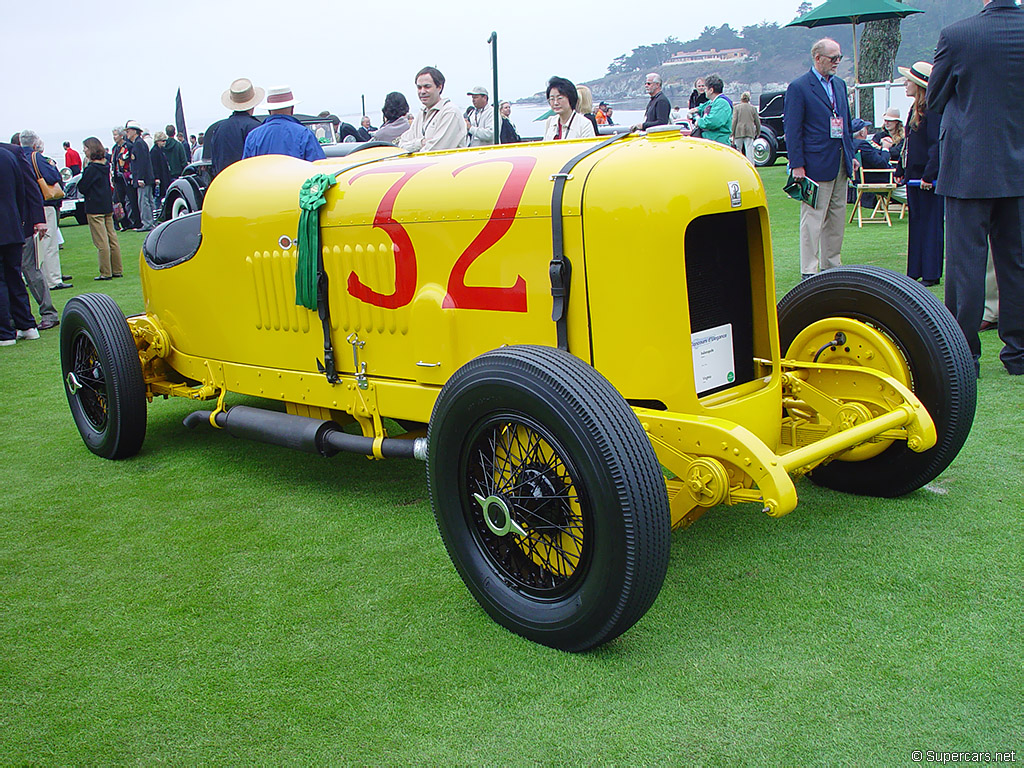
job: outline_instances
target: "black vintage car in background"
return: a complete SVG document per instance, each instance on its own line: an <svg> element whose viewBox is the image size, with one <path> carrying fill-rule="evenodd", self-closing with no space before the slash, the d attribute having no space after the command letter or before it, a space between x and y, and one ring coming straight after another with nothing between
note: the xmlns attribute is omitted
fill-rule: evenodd
<svg viewBox="0 0 1024 768"><path fill-rule="evenodd" d="M784 91L765 92L760 95L758 112L761 122L761 133L754 143L754 151L755 165L759 167L773 166L779 155L787 155L786 149L783 120L785 95Z"/></svg>
<svg viewBox="0 0 1024 768"><path fill-rule="evenodd" d="M206 190L212 180L211 162L207 160L201 160L189 164L183 170L181 176L169 185L165 195L160 215L160 220L164 221L201 210Z"/></svg>
<svg viewBox="0 0 1024 768"><path fill-rule="evenodd" d="M64 168L61 173L64 184L64 197L61 201L59 217L73 216L79 225L83 225L87 223L84 197L77 191L77 186L83 174L71 175L70 169Z"/></svg>

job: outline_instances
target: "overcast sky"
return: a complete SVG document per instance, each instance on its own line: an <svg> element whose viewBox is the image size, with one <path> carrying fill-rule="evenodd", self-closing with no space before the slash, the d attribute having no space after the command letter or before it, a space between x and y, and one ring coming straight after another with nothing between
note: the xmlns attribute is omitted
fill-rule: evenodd
<svg viewBox="0 0 1024 768"><path fill-rule="evenodd" d="M448 78L444 94L461 106L468 104L467 89L478 84L491 88L489 34L498 32L500 96L512 100L540 91L553 73L581 82L602 76L613 57L673 35L684 41L698 35L705 26L728 23L737 28L767 20L784 24L794 19L799 0L729 0L720 3L673 0L558 2L535 0L456 2L449 0L389 0L385 2L288 2L264 0L151 1L122 4L63 1L35 5L41 10L30 19L26 11L32 4L3 0L4 38L0 50L0 139L6 141L15 130L32 127L47 140L47 154L57 154L61 136L78 148L86 135L95 134L108 144L110 127L134 118L152 132L173 121L175 93L181 87L189 132L195 133L226 114L219 97L235 77L249 77L259 86L290 85L302 103L298 111L315 113L327 109L340 115L359 114L361 93L366 97L367 112L378 122L385 93L400 90L415 105L414 73L423 65L436 65Z"/></svg>

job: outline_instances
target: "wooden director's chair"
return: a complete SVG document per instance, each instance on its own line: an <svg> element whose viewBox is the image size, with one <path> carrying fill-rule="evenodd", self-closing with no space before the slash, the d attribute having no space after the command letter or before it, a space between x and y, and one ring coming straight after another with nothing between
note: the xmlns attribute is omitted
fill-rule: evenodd
<svg viewBox="0 0 1024 768"><path fill-rule="evenodd" d="M871 168L865 169L862 164L855 174L855 181L856 197L853 210L848 223L852 223L856 217L859 228L865 223L883 223L891 227L892 223L888 210L893 203L893 194L896 190L897 186L894 180L895 168L879 169ZM876 194L876 203L868 216L864 217L861 202L863 194Z"/></svg>

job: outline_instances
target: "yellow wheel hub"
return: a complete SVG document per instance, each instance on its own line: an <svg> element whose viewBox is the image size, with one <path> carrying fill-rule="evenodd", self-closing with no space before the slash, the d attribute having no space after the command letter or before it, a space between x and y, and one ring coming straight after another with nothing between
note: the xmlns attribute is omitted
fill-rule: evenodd
<svg viewBox="0 0 1024 768"><path fill-rule="evenodd" d="M833 317L820 320L804 328L792 342L786 354L787 358L807 362L818 362L832 365L861 366L880 371L913 390L913 378L906 359L894 341L882 331L864 322L844 317ZM852 391L838 394L841 399L849 402L840 410L838 427L841 431L880 414L884 411L866 398L865 393ZM892 444L892 440L879 440L868 442L848 450L835 458L845 461L862 461L880 454ZM843 343L835 344L837 334L842 334Z"/></svg>

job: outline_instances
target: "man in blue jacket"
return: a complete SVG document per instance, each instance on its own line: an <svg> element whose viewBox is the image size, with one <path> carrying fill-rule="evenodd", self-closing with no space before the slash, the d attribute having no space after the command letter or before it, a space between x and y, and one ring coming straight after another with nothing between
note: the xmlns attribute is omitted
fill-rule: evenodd
<svg viewBox="0 0 1024 768"><path fill-rule="evenodd" d="M982 349L978 333L983 316L987 254L990 245L999 293L999 335L1005 346L999 356L1010 375L1024 375L1024 125L1018 100L1024 89L1024 11L1012 0L987 0L981 13L945 27L940 34L928 89L928 111L941 113L937 193L945 197L946 306L957 319L978 367Z"/></svg>
<svg viewBox="0 0 1024 768"><path fill-rule="evenodd" d="M294 98L290 87L269 88L264 105L270 113L263 123L247 134L244 144L243 159L255 156L274 154L287 155L310 161L325 159L325 153L311 130L293 117L294 107L298 102Z"/></svg>
<svg viewBox="0 0 1024 768"><path fill-rule="evenodd" d="M34 176L26 171L18 148L11 145L0 145L0 346L13 346L17 339L39 339L39 334L29 303L21 268L23 241L37 230L45 231L42 201ZM34 189L34 200L29 196Z"/></svg>
<svg viewBox="0 0 1024 768"><path fill-rule="evenodd" d="M855 168L851 123L846 84L834 74L842 57L839 43L825 37L813 45L811 51L813 62L811 70L790 83L786 93L784 126L790 170L796 179L808 177L819 185L817 204L814 208L801 203L800 230L801 278L806 279L821 271L841 265L840 253L845 229L847 183Z"/></svg>

